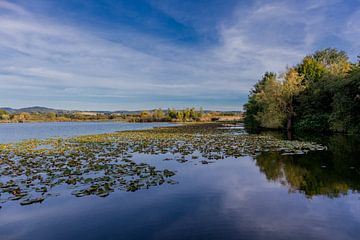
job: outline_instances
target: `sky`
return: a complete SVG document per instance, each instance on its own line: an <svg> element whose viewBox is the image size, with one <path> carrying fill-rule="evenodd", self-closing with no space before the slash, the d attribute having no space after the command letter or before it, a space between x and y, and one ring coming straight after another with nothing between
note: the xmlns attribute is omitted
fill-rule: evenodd
<svg viewBox="0 0 360 240"><path fill-rule="evenodd" d="M353 62L360 53L360 0L289 0L277 1L263 0L129 0L0 0L0 106L17 108L33 106L42 106L61 109L102 110L137 110L141 109L199 107L215 110L241 110L251 88L265 71L284 72L288 66L296 64L306 55L323 48L333 47L346 51Z"/></svg>

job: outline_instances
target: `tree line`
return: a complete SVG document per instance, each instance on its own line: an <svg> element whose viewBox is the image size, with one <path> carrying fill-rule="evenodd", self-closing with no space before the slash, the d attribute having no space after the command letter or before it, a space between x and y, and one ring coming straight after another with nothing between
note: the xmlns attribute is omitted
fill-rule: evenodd
<svg viewBox="0 0 360 240"><path fill-rule="evenodd" d="M11 113L0 109L0 122L53 122L76 121L116 121L139 122L199 122L197 121L205 122L216 121L231 116L240 116L240 113L232 112L224 112L204 111L202 107L198 109L192 108L187 108L178 110L170 108L166 110L159 109L144 111L137 113L117 114L119 113L95 113L87 114L86 112L62 113L51 112L45 113L27 113L29 112Z"/></svg>
<svg viewBox="0 0 360 240"><path fill-rule="evenodd" d="M288 67L286 72L278 75L273 72L266 72L259 81L255 84L248 97L248 102L244 105L245 113L245 123L247 127L253 128L285 129L290 130L320 132L337 132L360 133L360 57L358 57L359 61L355 63L350 62L346 52L332 48L316 51L316 52L303 58L301 62L292 67Z"/></svg>
<svg viewBox="0 0 360 240"><path fill-rule="evenodd" d="M77 121L99 121L108 120L112 117L103 114L89 115L85 115L77 113L58 113L54 112L42 113L32 113L26 112L14 113L10 113L4 110L0 110L0 122L11 122L15 123L30 122L54 122Z"/></svg>
<svg viewBox="0 0 360 240"><path fill-rule="evenodd" d="M169 110L156 109L152 111L144 111L139 115L137 120L141 122L172 122L170 121L177 122L187 122L198 121L203 117L204 113L203 109L197 110L194 108L187 108L182 110L168 109Z"/></svg>
<svg viewBox="0 0 360 240"><path fill-rule="evenodd" d="M206 122L217 121L227 117L234 116L241 116L241 113L231 112L204 111L201 106L198 110L195 108L187 108L178 110L170 108L166 110L157 109L150 111L144 111L137 115L127 115L123 117L128 121L133 122Z"/></svg>

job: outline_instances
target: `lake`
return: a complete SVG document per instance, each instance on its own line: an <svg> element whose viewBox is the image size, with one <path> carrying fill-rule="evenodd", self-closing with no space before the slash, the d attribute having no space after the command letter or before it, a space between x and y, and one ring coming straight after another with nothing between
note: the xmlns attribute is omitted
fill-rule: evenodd
<svg viewBox="0 0 360 240"><path fill-rule="evenodd" d="M68 137L81 135L94 134L98 134L117 131L138 130L162 126L168 126L173 124L165 123L137 123L115 122L42 122L38 123L8 123L0 124L0 143L6 143L17 142L21 140L39 138L43 139L53 137Z"/></svg>
<svg viewBox="0 0 360 240"><path fill-rule="evenodd" d="M173 156L167 153L163 154L136 153L131 157L138 163L144 162L162 169L172 169L176 174L173 178L178 184L166 184L132 192L116 191L106 197L91 196L77 197L67 194L51 197L41 203L22 206L16 201L5 202L0 211L0 239L117 239L231 239L358 239L360 234L360 137L354 136L335 135L326 137L316 137L302 136L297 138L308 140L314 140L327 146L329 150L311 152L301 155L282 155L276 152L266 152L252 156L234 157L216 161L206 164L201 164L198 159L191 159L187 162L164 160ZM72 131L68 130L53 132L50 136L64 136L77 135L79 129L90 129L80 134L125 130L114 123L77 123L79 127L71 127ZM35 136L37 131L27 130L24 136L17 135L16 140ZM51 123L40 123L32 125L39 129L51 129ZM129 124L126 129L147 128L153 126L148 124L140 125ZM25 125L20 124L11 126L19 132ZM9 141L5 135L1 132L3 141ZM37 137L48 137L42 133ZM108 129L103 124L109 124Z"/></svg>

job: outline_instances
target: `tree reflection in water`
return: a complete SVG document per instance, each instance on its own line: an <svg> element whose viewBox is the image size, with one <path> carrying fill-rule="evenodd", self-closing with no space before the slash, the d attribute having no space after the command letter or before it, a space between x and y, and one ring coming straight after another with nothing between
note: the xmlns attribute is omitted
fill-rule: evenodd
<svg viewBox="0 0 360 240"><path fill-rule="evenodd" d="M316 140L316 141L328 146L328 151L317 152L313 152L303 155L282 155L277 152L266 152L261 154L254 158L261 172L264 173L269 181L276 181L288 187L290 192L301 192L310 198L318 195L322 195L333 198L348 194L350 192L360 192L360 140L358 136L335 135L330 137L321 137L314 139L314 137L302 136L302 140Z"/></svg>

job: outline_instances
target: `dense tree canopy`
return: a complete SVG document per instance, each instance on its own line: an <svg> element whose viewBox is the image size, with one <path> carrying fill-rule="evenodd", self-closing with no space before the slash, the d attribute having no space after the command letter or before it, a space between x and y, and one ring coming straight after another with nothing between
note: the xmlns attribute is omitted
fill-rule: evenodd
<svg viewBox="0 0 360 240"><path fill-rule="evenodd" d="M294 129L305 131L318 131L323 132L328 131L360 133L360 68L359 63L351 63L345 52L332 48L328 48L307 56L297 65L291 68L279 77L272 73L267 72L263 77L254 87L250 93L248 102L244 107L246 111L245 122L249 127L258 127L278 129L281 128Z"/></svg>

